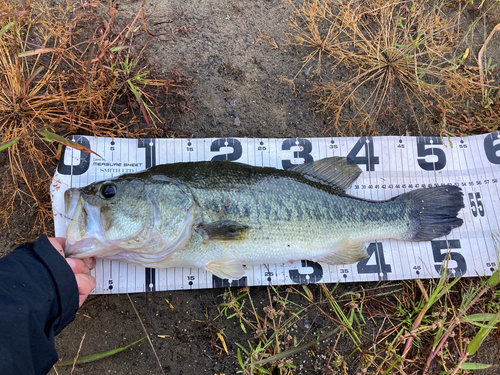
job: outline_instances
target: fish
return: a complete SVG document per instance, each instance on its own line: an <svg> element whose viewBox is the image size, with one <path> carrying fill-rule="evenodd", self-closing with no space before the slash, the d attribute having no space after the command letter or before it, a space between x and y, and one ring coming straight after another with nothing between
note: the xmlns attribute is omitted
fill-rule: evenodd
<svg viewBox="0 0 500 375"><path fill-rule="evenodd" d="M307 260L334 265L353 264L368 257L365 243L389 238L404 241L429 241L449 234L453 229L462 226L463 220L457 216L465 204L460 186L448 185L413 190L384 201L365 200L345 193L362 172L357 165L348 163L346 157L330 157L284 170L226 161L205 161L157 165L141 172L123 175L65 191L65 207L69 223L67 227L65 254L77 258L94 257L154 268L183 267L197 267L223 279L240 279L249 265L282 263Z"/></svg>

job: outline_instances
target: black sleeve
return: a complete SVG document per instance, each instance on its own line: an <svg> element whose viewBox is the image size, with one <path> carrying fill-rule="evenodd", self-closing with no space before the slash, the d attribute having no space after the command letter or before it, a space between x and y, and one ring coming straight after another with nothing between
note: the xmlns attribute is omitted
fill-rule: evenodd
<svg viewBox="0 0 500 375"><path fill-rule="evenodd" d="M10 254L0 259L0 374L4 375L11 374L46 374L58 359L54 344L54 337L75 318L79 300L77 284L74 274L64 258L55 250L46 236L42 235L36 242L22 245Z"/></svg>

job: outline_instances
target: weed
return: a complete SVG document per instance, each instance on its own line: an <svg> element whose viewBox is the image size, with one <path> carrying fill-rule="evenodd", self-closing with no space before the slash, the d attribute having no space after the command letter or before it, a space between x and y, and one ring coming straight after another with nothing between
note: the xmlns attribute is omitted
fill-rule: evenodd
<svg viewBox="0 0 500 375"><path fill-rule="evenodd" d="M90 355L82 357L79 357L79 353L81 349L81 344L76 357L76 358L58 362L53 366L73 366L72 373L76 364L80 364L87 363L106 358L113 355L121 352L131 347L145 339L147 337L144 337L131 343L123 347L121 347L104 352ZM85 336L85 333L82 339L82 343Z"/></svg>
<svg viewBox="0 0 500 375"><path fill-rule="evenodd" d="M469 134L474 132L495 131L500 121L496 112L485 113L485 108L498 105L498 83L471 62L471 50L476 48L471 42L476 20L468 31L460 28L463 18L471 16L466 12L473 4L464 6L448 1L423 2L415 0L410 1L386 0L350 1L312 0L295 9L290 21L291 32L287 43L307 50L302 69L312 60L317 58L318 66L315 72L320 78L310 91L316 103L316 112L322 113L329 119L331 127L329 132L339 135L366 135L385 134L392 129L401 134ZM384 113L395 107L402 118L393 118L392 125L383 124L388 120ZM329 67L324 64L324 56L328 57ZM482 81L487 82L488 90L484 89Z"/></svg>
<svg viewBox="0 0 500 375"><path fill-rule="evenodd" d="M289 374L313 371L324 374L361 374L456 373L460 370L487 368L489 364L468 362L483 341L495 328L499 320L498 295L494 290L500 280L500 275L497 270L491 278L466 280L458 278L450 279L445 271L438 280L414 280L395 285L383 284L368 288L359 285L355 291L341 292L341 285L316 285L281 288L271 286L267 288L268 304L256 309L248 287L237 291L229 289L223 295L224 302L220 306L218 319L238 320L243 336L235 342L237 352L226 354L235 356L240 367L239 374Z"/></svg>
<svg viewBox="0 0 500 375"><path fill-rule="evenodd" d="M190 80L174 69L170 78L165 79L157 78L152 70L142 58L143 49L138 53L134 53L134 40L148 33L139 23L142 11L124 27L117 30L114 4L109 9L99 3L85 3L76 7L69 3L53 8L43 1L33 0L24 5L18 3L0 2L3 26L0 32L0 144L9 148L0 155L6 166L1 172L0 213L2 225L8 226L8 217L24 203L36 218L32 230L46 230L45 224L51 215L48 185L60 151L50 138L40 136L41 130L65 136L76 133L106 136L137 137L147 135L169 135L168 122L190 110L188 106ZM146 126L141 125L136 112L143 117Z"/></svg>

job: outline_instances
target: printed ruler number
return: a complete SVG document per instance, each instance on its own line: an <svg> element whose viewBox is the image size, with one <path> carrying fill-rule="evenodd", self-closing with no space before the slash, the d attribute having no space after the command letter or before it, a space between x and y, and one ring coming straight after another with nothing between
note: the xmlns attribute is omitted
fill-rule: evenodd
<svg viewBox="0 0 500 375"><path fill-rule="evenodd" d="M67 175L81 175L85 173L89 169L90 163L90 153L85 152L73 149L73 152L80 152L80 160L78 165L67 165L64 161L66 153L69 149L64 145L64 151L58 165L57 169L60 174ZM90 144L89 140L85 137L80 136L78 137L74 137L73 141L85 147L90 149Z"/></svg>
<svg viewBox="0 0 500 375"><path fill-rule="evenodd" d="M381 243L372 243L368 246L367 251L369 257L357 263L357 270L359 274L377 274L380 281L381 280L388 280L388 273L391 273L392 271L391 265L385 263L385 258L383 250L383 247ZM374 256L375 264L368 264Z"/></svg>
<svg viewBox="0 0 500 375"><path fill-rule="evenodd" d="M212 287L215 288L237 287L242 287L247 286L248 283L247 276L245 276L238 280L233 280L231 281L227 279L222 279L214 275L212 275Z"/></svg>
<svg viewBox="0 0 500 375"><path fill-rule="evenodd" d="M440 273L444 272L446 269L446 264L447 260L456 262L456 267L451 267L447 269L452 272L452 276L458 277L466 273L467 269L467 265L464 257L460 253L456 252L450 252L449 249L461 249L460 240L435 240L431 242L432 251L435 263L440 263L435 265L435 269Z"/></svg>
<svg viewBox="0 0 500 375"><path fill-rule="evenodd" d="M340 273L341 273L343 278L346 279L347 279L349 271L349 269L340 269Z"/></svg>
<svg viewBox="0 0 500 375"><path fill-rule="evenodd" d="M491 163L496 164L500 164L500 137L499 133L491 133L486 136L484 140L484 147L487 158Z"/></svg>
<svg viewBox="0 0 500 375"><path fill-rule="evenodd" d="M145 165L146 169L156 165L156 159L155 140L153 139L141 139L139 140L138 141L138 148L144 148L145 150Z"/></svg>
<svg viewBox="0 0 500 375"><path fill-rule="evenodd" d="M305 163L313 162L314 160L310 154L312 150L312 145L310 141L306 139L300 138L293 138L291 139L287 139L283 141L282 146L282 150L285 151L290 150L294 147L298 147L299 149L298 151L294 151L294 159L303 158ZM293 163L289 160L282 160L282 166L285 170L293 167L297 165Z"/></svg>
<svg viewBox="0 0 500 375"><path fill-rule="evenodd" d="M474 193L468 193L469 200L471 208L472 213L474 217L477 217L478 215L483 216L485 215L484 207L481 196L480 192L476 192Z"/></svg>
<svg viewBox="0 0 500 375"><path fill-rule="evenodd" d="M352 149L347 156L347 164L362 164L366 165L366 171L375 171L375 165L379 163L379 157L374 155L374 148L373 141L372 137L361 137L356 143ZM364 147L365 156L357 156Z"/></svg>
<svg viewBox="0 0 500 375"><path fill-rule="evenodd" d="M298 269L289 270L289 275L293 282L300 284L317 283L322 279L323 275L323 268L319 263L311 261L305 260L301 260L301 268L313 268L313 273L307 273L303 270L296 270Z"/></svg>
<svg viewBox="0 0 500 375"><path fill-rule="evenodd" d="M223 161L227 160L232 161L238 160L242 155L242 146L238 139L232 138L222 138L216 140L212 142L210 149L211 152L219 152L223 148L229 147L233 149L233 151L229 153L222 154L214 156L211 160L214 161Z"/></svg>
<svg viewBox="0 0 500 375"><path fill-rule="evenodd" d="M438 145L442 145L441 139L438 137L418 137L417 140L417 150L418 156L417 160L420 167L427 171L433 171L442 170L446 165L446 157L445 153L442 149L432 146ZM437 161L428 161L436 158L437 156Z"/></svg>

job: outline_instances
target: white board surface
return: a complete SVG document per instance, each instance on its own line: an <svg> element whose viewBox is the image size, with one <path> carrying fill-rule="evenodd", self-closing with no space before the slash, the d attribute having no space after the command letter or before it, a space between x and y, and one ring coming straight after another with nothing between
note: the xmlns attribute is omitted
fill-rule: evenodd
<svg viewBox="0 0 500 375"><path fill-rule="evenodd" d="M97 281L96 294L211 288L227 286L262 285L277 285L324 282L328 283L407 279L439 277L444 265L452 276L490 276L496 267L497 256L492 235L500 233L500 215L496 212L500 207L500 133L493 133L464 138L412 137L313 138L268 139L250 138L160 139L119 139L72 136L72 140L89 148L103 158L66 147L56 171L51 188L56 236L65 237L67 219L64 210L64 191L72 187L82 187L94 182L127 173L137 172L158 164L212 160L228 160L259 166L287 169L295 165L332 156L347 156L350 163L358 164L363 172L347 193L357 197L375 200L385 200L414 189L452 183L461 187L464 193L465 207L459 214L465 225L452 231L449 236L427 242L415 243L391 240L367 244L370 258L355 264L344 266L334 266L304 260L292 263L252 266L243 278L230 283L198 268L151 269L113 261L99 260L93 273Z"/></svg>

